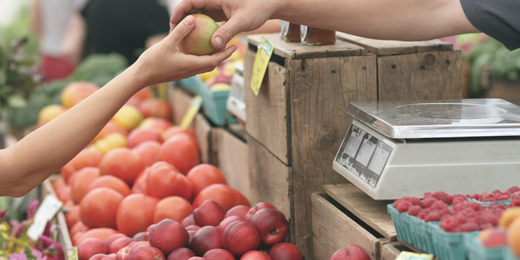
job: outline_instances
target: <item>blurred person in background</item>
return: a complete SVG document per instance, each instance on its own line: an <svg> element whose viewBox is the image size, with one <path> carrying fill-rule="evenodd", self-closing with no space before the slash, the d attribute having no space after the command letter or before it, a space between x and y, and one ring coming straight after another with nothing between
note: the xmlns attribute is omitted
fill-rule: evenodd
<svg viewBox="0 0 520 260"><path fill-rule="evenodd" d="M47 81L66 78L74 71L75 65L64 58L61 48L62 42L67 30L72 14L82 6L86 0L33 0L32 3L30 13L31 26L38 37L40 42L40 51L41 55L40 72Z"/></svg>
<svg viewBox="0 0 520 260"><path fill-rule="evenodd" d="M90 54L106 54L114 52L123 55L130 65L135 62L144 49L147 49L164 38L169 33L169 13L165 6L160 3L156 0L89 0L87 4L80 11L73 15L72 20L65 39L62 46L64 52L69 60L74 63L77 63Z"/></svg>

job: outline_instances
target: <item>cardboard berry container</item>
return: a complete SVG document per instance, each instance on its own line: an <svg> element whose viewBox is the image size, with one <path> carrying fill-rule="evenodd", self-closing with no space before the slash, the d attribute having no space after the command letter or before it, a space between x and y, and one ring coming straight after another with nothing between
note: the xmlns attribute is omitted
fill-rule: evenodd
<svg viewBox="0 0 520 260"><path fill-rule="evenodd" d="M457 233L447 232L440 227L438 223L429 222L428 224L431 226L432 234L432 238L435 254L439 259L444 260L455 260L466 259L467 253L466 247L464 243L465 235L469 234L477 236L481 231L469 232L463 232Z"/></svg>
<svg viewBox="0 0 520 260"><path fill-rule="evenodd" d="M401 213L395 208L394 208L392 204L388 204L387 206L387 210L389 214L390 214L396 230L397 236L399 238L412 245L412 246L416 246L414 242L414 241L411 229L410 219L413 217L409 215L409 214L405 212Z"/></svg>
<svg viewBox="0 0 520 260"><path fill-rule="evenodd" d="M428 225L428 223L421 219L416 217L410 216L410 220L412 235L415 241L415 246L419 249L423 251L431 254L435 254L433 243L431 225Z"/></svg>
<svg viewBox="0 0 520 260"><path fill-rule="evenodd" d="M491 201L493 202L484 202L474 199L470 198L466 199L471 202L476 202L481 205L486 206L486 207L492 204L504 204L504 206L509 205L511 202L511 200Z"/></svg>
<svg viewBox="0 0 520 260"><path fill-rule="evenodd" d="M504 252L504 258L502 259L507 260L520 260L520 257L515 256L515 254L509 249L511 248L506 248L506 250Z"/></svg>
<svg viewBox="0 0 520 260"><path fill-rule="evenodd" d="M477 239L478 233L473 232L464 235L464 242L467 252L467 260L503 260L505 256L505 253L508 249L508 247L503 247L487 248Z"/></svg>

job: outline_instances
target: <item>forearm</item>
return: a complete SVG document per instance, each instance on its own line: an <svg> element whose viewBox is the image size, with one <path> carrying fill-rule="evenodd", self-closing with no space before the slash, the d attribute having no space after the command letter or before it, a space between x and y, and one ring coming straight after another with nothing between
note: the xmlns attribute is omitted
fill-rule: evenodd
<svg viewBox="0 0 520 260"><path fill-rule="evenodd" d="M340 31L369 38L401 40L427 40L439 37L474 32L478 32L469 22L463 12L459 0L338 0L325 2L314 0L286 0L284 6L277 9L271 18L277 18L301 24Z"/></svg>
<svg viewBox="0 0 520 260"><path fill-rule="evenodd" d="M131 67L99 90L63 114L41 127L37 129L12 146L0 152L0 195L21 196L44 181L47 177L56 172L79 152L86 147L89 143L120 108L133 94L144 86L141 79L137 78L136 68Z"/></svg>

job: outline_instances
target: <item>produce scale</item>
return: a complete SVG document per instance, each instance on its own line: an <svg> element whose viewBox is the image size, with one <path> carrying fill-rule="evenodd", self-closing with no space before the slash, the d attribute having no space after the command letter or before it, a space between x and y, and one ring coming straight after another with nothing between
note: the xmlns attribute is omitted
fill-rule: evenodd
<svg viewBox="0 0 520 260"><path fill-rule="evenodd" d="M444 191L450 194L468 194L492 191L496 189L505 190L520 181L520 107L502 99L461 99L457 100L413 101L380 101L350 102L347 111L354 119L333 161L333 169L358 187L375 200L387 200L396 199L406 196L422 197L426 191Z"/></svg>

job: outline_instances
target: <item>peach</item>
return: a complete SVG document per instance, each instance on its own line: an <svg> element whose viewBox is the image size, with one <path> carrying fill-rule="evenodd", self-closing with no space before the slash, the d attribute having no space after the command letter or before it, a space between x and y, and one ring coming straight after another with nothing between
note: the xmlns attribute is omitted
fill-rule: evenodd
<svg viewBox="0 0 520 260"><path fill-rule="evenodd" d="M247 252L239 259L242 260L271 260L270 256L265 253L261 251L256 250L252 250Z"/></svg>
<svg viewBox="0 0 520 260"><path fill-rule="evenodd" d="M194 209L193 214L194 219L196 224L201 227L206 226L218 226L223 219L225 212L221 205L214 201L208 199L201 204L198 208Z"/></svg>
<svg viewBox="0 0 520 260"><path fill-rule="evenodd" d="M204 255L208 251L212 249L218 248L222 248L222 235L220 231L216 227L212 226L203 226L195 233L191 242L191 248L195 254L200 255Z"/></svg>
<svg viewBox="0 0 520 260"><path fill-rule="evenodd" d="M250 250L254 250L258 248L261 242L261 238L256 228L250 223L246 221L238 221L234 222L227 226L222 235L222 244L223 248L228 250L234 255L238 257Z"/></svg>
<svg viewBox="0 0 520 260"><path fill-rule="evenodd" d="M250 222L258 231L261 237L262 244L268 246L272 246L285 240L289 230L289 224L286 219L284 214L276 209L268 208L259 210L256 214L254 214Z"/></svg>
<svg viewBox="0 0 520 260"><path fill-rule="evenodd" d="M245 217L245 216L248 212L250 209L250 207L246 205L238 205L232 208L227 211L224 217L224 219L230 216L234 216L233 215Z"/></svg>
<svg viewBox="0 0 520 260"><path fill-rule="evenodd" d="M195 253L188 248L183 247L174 250L168 255L167 260L187 260L192 257L195 256L196 256Z"/></svg>
<svg viewBox="0 0 520 260"><path fill-rule="evenodd" d="M175 221L170 219L164 219L155 225L150 232L149 239L150 245L159 249L166 255L178 248L188 246L189 240L189 236L188 232L182 225Z"/></svg>
<svg viewBox="0 0 520 260"><path fill-rule="evenodd" d="M187 227L191 225L196 225L195 220L194 222L193 214L191 214L189 215L182 220L181 224L185 227Z"/></svg>
<svg viewBox="0 0 520 260"><path fill-rule="evenodd" d="M202 14L194 14L193 16L195 19L195 24L193 30L179 43L178 47L180 51L186 54L201 55L207 55L213 53L215 50L211 43L211 38L213 34L219 27L217 23L210 17L206 15Z"/></svg>
<svg viewBox="0 0 520 260"><path fill-rule="evenodd" d="M146 232L142 231L143 232L139 232L132 237L133 240L136 241L146 241L149 239L145 239Z"/></svg>
<svg viewBox="0 0 520 260"><path fill-rule="evenodd" d="M163 253L157 248L152 246L142 245L132 249L128 255L128 260L144 260L148 259L153 260L165 260L165 257Z"/></svg>
<svg viewBox="0 0 520 260"><path fill-rule="evenodd" d="M332 256L329 260L348 260L352 259L359 260L369 260L371 259L364 249L357 245L352 244L346 247L338 249Z"/></svg>
<svg viewBox="0 0 520 260"><path fill-rule="evenodd" d="M225 232L224 231L228 225L236 221L248 221L244 218L246 217L234 215L229 217L228 217L224 219L219 223L218 228L221 232Z"/></svg>
<svg viewBox="0 0 520 260"><path fill-rule="evenodd" d="M260 202L255 205L256 206L251 207L247 214L245 216L246 220L250 221L255 213L260 210L266 208L271 208L275 209L275 207L271 204L267 202Z"/></svg>
<svg viewBox="0 0 520 260"><path fill-rule="evenodd" d="M208 251L202 256L205 260L235 260L235 257L228 250L222 249L212 249Z"/></svg>
<svg viewBox="0 0 520 260"><path fill-rule="evenodd" d="M285 242L282 242L275 245L269 249L268 253L272 260L283 260L287 259L294 260L302 260L302 256L301 252L297 246L293 244Z"/></svg>
<svg viewBox="0 0 520 260"><path fill-rule="evenodd" d="M79 260L87 260L91 258L93 256L97 254L107 254L107 248L104 242L97 238L88 238L79 243L77 251Z"/></svg>
<svg viewBox="0 0 520 260"><path fill-rule="evenodd" d="M111 242L109 246L108 247L108 253L117 253L121 248L125 247L131 243L135 241L132 238L128 237L125 236L115 240L116 241Z"/></svg>
<svg viewBox="0 0 520 260"><path fill-rule="evenodd" d="M108 237L104 242L107 246L107 248L109 247L111 243L118 239L123 237L127 237L126 235L119 233L115 234L114 234Z"/></svg>

